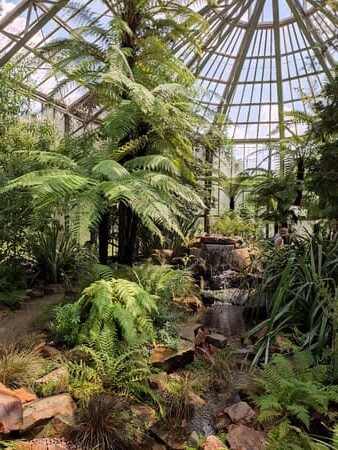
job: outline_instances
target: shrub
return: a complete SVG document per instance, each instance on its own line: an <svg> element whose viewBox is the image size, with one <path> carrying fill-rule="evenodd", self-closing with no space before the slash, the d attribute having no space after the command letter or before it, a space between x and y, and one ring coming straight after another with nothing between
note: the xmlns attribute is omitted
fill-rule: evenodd
<svg viewBox="0 0 338 450"><path fill-rule="evenodd" d="M259 233L261 225L251 218L244 218L239 214L235 212L227 212L219 217L212 223L211 228L213 233L221 234L227 236L231 236L238 235L242 236L246 238L252 237L256 237Z"/></svg>
<svg viewBox="0 0 338 450"><path fill-rule="evenodd" d="M113 278L109 281L101 280L94 283L84 290L79 300L75 303L57 307L53 330L63 341L70 345L98 340L100 334L108 330L114 338L114 346L117 342L136 343L140 338L150 340L154 337L153 327L149 317L151 312L156 310L155 299L137 284L126 280Z"/></svg>
<svg viewBox="0 0 338 450"><path fill-rule="evenodd" d="M86 450L98 449L99 450L132 450L133 444L128 436L130 431L128 430L129 418L127 412L126 403L122 397L116 395L106 394L95 394L90 399L87 405L82 407L79 417L78 423L71 435L72 439L81 449Z"/></svg>
<svg viewBox="0 0 338 450"><path fill-rule="evenodd" d="M69 362L67 366L68 371L69 375L68 386L68 391L71 396L79 402L81 406L87 404L91 397L95 394L101 393L104 390L102 381L99 375L95 369L87 365L84 361L81 360L77 362Z"/></svg>
<svg viewBox="0 0 338 450"><path fill-rule="evenodd" d="M195 409L194 405L191 399L191 394L194 390L194 380L187 375L183 377L175 376L170 377L165 385L165 393L164 391L165 404L166 418L171 421L178 421L189 420L193 417Z"/></svg>
<svg viewBox="0 0 338 450"><path fill-rule="evenodd" d="M8 344L6 345L0 345L0 382L10 388L27 387L31 387L36 379L43 375L46 363L42 356L30 349L19 348L13 344Z"/></svg>

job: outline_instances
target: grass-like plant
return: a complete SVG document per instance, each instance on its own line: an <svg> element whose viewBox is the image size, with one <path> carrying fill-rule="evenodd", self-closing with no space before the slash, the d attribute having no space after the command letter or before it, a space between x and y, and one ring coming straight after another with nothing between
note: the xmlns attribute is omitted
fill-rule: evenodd
<svg viewBox="0 0 338 450"><path fill-rule="evenodd" d="M95 394L90 399L86 406L81 409L78 422L71 435L73 441L83 450L90 450L94 449L101 450L130 450L134 448L133 444L128 434L128 425L130 421L126 412L126 403L121 396L109 394Z"/></svg>
<svg viewBox="0 0 338 450"><path fill-rule="evenodd" d="M21 348L13 344L4 344L0 346L0 382L10 388L29 387L33 385L34 381L44 373L46 363L42 356L31 349Z"/></svg>
<svg viewBox="0 0 338 450"><path fill-rule="evenodd" d="M262 358L267 362L271 355L271 351L277 335L289 333L297 336L299 342L303 348L310 348L320 358L329 353L334 376L338 379L338 349L337 345L338 315L337 305L338 297L338 234L332 241L319 236L299 238L290 245L280 249L272 249L267 252L267 262L264 269L264 279L258 291L258 297L263 293L271 294L268 304L268 317L251 330L249 334L253 336L260 334L257 344L258 349L255 362Z"/></svg>

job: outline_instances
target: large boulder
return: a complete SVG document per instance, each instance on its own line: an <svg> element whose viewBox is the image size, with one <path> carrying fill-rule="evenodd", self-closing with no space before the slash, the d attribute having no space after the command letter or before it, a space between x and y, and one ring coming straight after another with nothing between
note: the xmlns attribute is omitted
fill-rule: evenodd
<svg viewBox="0 0 338 450"><path fill-rule="evenodd" d="M21 429L23 420L23 408L20 399L14 396L3 393L0 392L0 433L8 433L12 431L19 430Z"/></svg>
<svg viewBox="0 0 338 450"><path fill-rule="evenodd" d="M227 437L228 442L230 449L235 450L261 450L265 448L267 443L266 440L266 434L262 431L258 431L245 425L242 424L238 425L231 425Z"/></svg>
<svg viewBox="0 0 338 450"><path fill-rule="evenodd" d="M18 398L21 402L23 404L27 403L36 399L37 398L35 394L23 388L11 389L7 388L4 384L0 383L0 393L8 395L14 397Z"/></svg>
<svg viewBox="0 0 338 450"><path fill-rule="evenodd" d="M59 394L44 399L36 400L23 406L23 423L22 430L25 431L30 429L37 425L58 415L73 418L76 410L75 404L69 394Z"/></svg>
<svg viewBox="0 0 338 450"><path fill-rule="evenodd" d="M251 265L251 259L250 254L248 248L240 248L232 251L231 256L231 263L232 269L242 272L249 269Z"/></svg>

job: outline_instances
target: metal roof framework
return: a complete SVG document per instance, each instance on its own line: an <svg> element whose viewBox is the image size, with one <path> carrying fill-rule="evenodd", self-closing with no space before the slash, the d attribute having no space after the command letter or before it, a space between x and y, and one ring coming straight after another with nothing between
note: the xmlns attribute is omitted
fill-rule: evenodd
<svg viewBox="0 0 338 450"><path fill-rule="evenodd" d="M209 24L209 28L198 36L202 47L201 54L184 42L178 43L176 50L198 77L201 88L201 105L206 116L212 121L215 113L224 114L228 136L232 138L241 158L248 159L252 149L256 154L256 164L260 163L256 153L268 142L277 142L289 134L285 123L287 119L286 112L294 110L309 111L308 101L316 95L326 80L332 78L332 69L338 58L338 15L321 0L219 0L218 6L210 6L207 2L191 0L192 7L201 13ZM103 112L99 106L88 105L88 94L83 87L73 86L59 90L55 89L65 74L54 72L49 60L41 50L44 44L59 38L70 37L83 22L82 12L89 10L91 22L107 23L112 18L103 0L81 0L79 8L74 8L69 0L5 0L4 15L0 21L0 67L10 61L23 65L29 73L22 86L28 85L37 104L49 105L52 109L65 116L73 131L78 131L93 123L98 123ZM294 133L302 133L301 127L294 125Z"/></svg>

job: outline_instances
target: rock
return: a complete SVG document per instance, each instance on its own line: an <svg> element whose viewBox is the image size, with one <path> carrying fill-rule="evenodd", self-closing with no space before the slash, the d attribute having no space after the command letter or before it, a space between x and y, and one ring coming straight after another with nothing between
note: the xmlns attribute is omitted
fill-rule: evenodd
<svg viewBox="0 0 338 450"><path fill-rule="evenodd" d="M204 450L225 450L226 448L225 444L217 437L213 435L211 435L207 437L205 442L201 448Z"/></svg>
<svg viewBox="0 0 338 450"><path fill-rule="evenodd" d="M151 358L153 366L170 373L191 363L194 361L194 345L190 343L182 343L177 350L173 350L163 347L156 347Z"/></svg>
<svg viewBox="0 0 338 450"><path fill-rule="evenodd" d="M214 364L215 361L214 358L207 348L203 347L197 347L195 351L198 356L206 362L210 364Z"/></svg>
<svg viewBox="0 0 338 450"><path fill-rule="evenodd" d="M195 336L195 344L196 346L200 346L204 344L206 341L207 336L209 333L209 331L204 327L199 327Z"/></svg>
<svg viewBox="0 0 338 450"><path fill-rule="evenodd" d="M171 261L173 257L173 250L169 249L156 249L151 256L152 261L156 264L169 264Z"/></svg>
<svg viewBox="0 0 338 450"><path fill-rule="evenodd" d="M183 296L178 296L174 297L173 301L178 304L183 306L193 312L197 312L198 310L202 309L204 305L200 298L195 295L185 295Z"/></svg>
<svg viewBox="0 0 338 450"><path fill-rule="evenodd" d="M32 299L40 298L44 296L44 290L36 288L34 288L26 290L26 295Z"/></svg>
<svg viewBox="0 0 338 450"><path fill-rule="evenodd" d="M231 425L227 437L228 442L230 449L235 450L261 450L265 448L267 443L266 440L266 436L264 432L255 430L244 425L240 424L241 425Z"/></svg>
<svg viewBox="0 0 338 450"><path fill-rule="evenodd" d="M12 395L0 392L0 433L8 433L12 431L19 430L21 429L23 420L23 408L20 399Z"/></svg>
<svg viewBox="0 0 338 450"><path fill-rule="evenodd" d="M189 255L196 258L200 258L201 256L202 251L201 248L197 247L192 247L190 248L189 249Z"/></svg>
<svg viewBox="0 0 338 450"><path fill-rule="evenodd" d="M39 350L44 357L49 358L58 358L62 356L62 352L53 346L44 344Z"/></svg>
<svg viewBox="0 0 338 450"><path fill-rule="evenodd" d="M188 398L189 403L191 403L194 407L195 408L199 408L203 407L206 403L206 401L200 396L194 392L193 391L189 391L187 396Z"/></svg>
<svg viewBox="0 0 338 450"><path fill-rule="evenodd" d="M30 429L39 423L59 415L74 417L76 406L69 394L59 394L43 399L36 400L23 406L23 424L22 429L25 431Z"/></svg>
<svg viewBox="0 0 338 450"><path fill-rule="evenodd" d="M41 430L37 436L39 438L53 437L66 436L70 435L70 434L73 429L75 425L75 417L72 415L57 415L50 420L45 427Z"/></svg>
<svg viewBox="0 0 338 450"><path fill-rule="evenodd" d="M131 411L141 422L144 427L149 428L155 424L157 418L156 417L156 411L152 408L148 406L139 404L136 404L131 406Z"/></svg>
<svg viewBox="0 0 338 450"><path fill-rule="evenodd" d="M54 382L56 383L68 379L68 372L66 368L65 367L61 367L56 369L55 369L49 373L35 381L36 384L44 384L50 382Z"/></svg>
<svg viewBox="0 0 338 450"><path fill-rule="evenodd" d="M206 342L218 348L223 348L226 346L227 342L227 340L225 336L221 334L217 333L210 333L206 338Z"/></svg>
<svg viewBox="0 0 338 450"><path fill-rule="evenodd" d="M186 429L176 426L174 433L171 428L169 429L165 429L160 426L156 424L155 426L151 428L151 433L156 439L159 443L172 450L181 450L186 449L189 436Z"/></svg>
<svg viewBox="0 0 338 450"><path fill-rule="evenodd" d="M15 450L76 450L76 447L68 443L62 439L55 439L44 438L40 439L35 439L31 441L26 441L16 442L15 446Z"/></svg>
<svg viewBox="0 0 338 450"><path fill-rule="evenodd" d="M35 394L23 388L13 389L13 390L8 388L0 382L0 393L4 394L18 398L21 402L23 404L34 400L37 398Z"/></svg>
<svg viewBox="0 0 338 450"><path fill-rule="evenodd" d="M179 335L182 339L195 343L195 336L199 328L203 325L199 323L186 323L188 324L184 324L180 327L179 334Z"/></svg>
<svg viewBox="0 0 338 450"><path fill-rule="evenodd" d="M227 408L226 408L224 412L229 416L230 420L234 423L249 423L254 418L256 414L254 410L245 402L241 401L239 402L234 404Z"/></svg>
<svg viewBox="0 0 338 450"><path fill-rule="evenodd" d="M195 445L198 445L200 439L198 433L195 431L193 431L190 436L190 442Z"/></svg>
<svg viewBox="0 0 338 450"><path fill-rule="evenodd" d="M247 248L240 248L238 249L234 249L232 253L231 254L231 262L232 268L241 272L246 270L250 268L251 264L251 259L249 251Z"/></svg>

